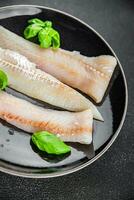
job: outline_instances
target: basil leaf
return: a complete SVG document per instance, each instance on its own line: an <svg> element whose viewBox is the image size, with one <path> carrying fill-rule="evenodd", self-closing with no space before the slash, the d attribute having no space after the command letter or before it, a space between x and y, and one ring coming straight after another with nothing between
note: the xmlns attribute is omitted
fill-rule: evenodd
<svg viewBox="0 0 134 200"><path fill-rule="evenodd" d="M59 36L58 32L51 27L50 28L46 28L46 29L51 37L55 36L55 34L58 38Z"/></svg>
<svg viewBox="0 0 134 200"><path fill-rule="evenodd" d="M54 36L52 36L52 46L55 50L56 49L60 47L60 39L59 34L56 30L56 32Z"/></svg>
<svg viewBox="0 0 134 200"><path fill-rule="evenodd" d="M39 43L40 41L40 46L43 48L49 48L51 45L51 36L49 36L49 31L46 29L44 29L40 31L38 35Z"/></svg>
<svg viewBox="0 0 134 200"><path fill-rule="evenodd" d="M29 26L25 28L24 33L24 37L27 39L29 39L37 36L39 43L40 41L40 46L43 48L48 48L52 46L54 50L55 49L60 47L60 36L58 32L54 29L52 27L52 22L47 20L48 21L43 21L37 18L33 18L35 19L28 20Z"/></svg>
<svg viewBox="0 0 134 200"><path fill-rule="evenodd" d="M42 42L44 40L45 36L49 34L48 30L46 29L41 29L43 30L39 31L38 36L39 42Z"/></svg>
<svg viewBox="0 0 134 200"><path fill-rule="evenodd" d="M48 35L46 35L44 39L43 41L42 39L42 43L41 41L40 45L43 49L44 48L49 48L51 45L51 37Z"/></svg>
<svg viewBox="0 0 134 200"><path fill-rule="evenodd" d="M5 89L8 84L8 78L4 71L0 70L0 88L1 90Z"/></svg>
<svg viewBox="0 0 134 200"><path fill-rule="evenodd" d="M34 24L39 25L43 27L44 27L44 22L41 20L37 18L32 19L28 20L29 25L30 24Z"/></svg>
<svg viewBox="0 0 134 200"><path fill-rule="evenodd" d="M51 28L52 26L52 22L50 21L45 21L44 24L45 27Z"/></svg>
<svg viewBox="0 0 134 200"><path fill-rule="evenodd" d="M32 135L32 140L35 145L42 151L44 151L48 153L49 154L54 154L58 155L67 153L71 151L70 147L68 146L61 140L55 135L46 131L39 131L41 132L37 132Z"/></svg>
<svg viewBox="0 0 134 200"><path fill-rule="evenodd" d="M48 28L48 27L46 28L41 30L38 35L40 43L40 46L46 48L50 47L52 45L53 48L56 49L60 47L60 38L59 33L52 28Z"/></svg>
<svg viewBox="0 0 134 200"><path fill-rule="evenodd" d="M24 31L24 35L26 39L29 39L33 37L37 36L37 35L42 28L43 27L39 27L41 26L34 24L30 24L32 25L27 26Z"/></svg>
<svg viewBox="0 0 134 200"><path fill-rule="evenodd" d="M34 24L38 25L42 27L52 27L52 22L48 20L45 21L45 22L37 18L33 18L35 19L28 20L29 25L30 24Z"/></svg>

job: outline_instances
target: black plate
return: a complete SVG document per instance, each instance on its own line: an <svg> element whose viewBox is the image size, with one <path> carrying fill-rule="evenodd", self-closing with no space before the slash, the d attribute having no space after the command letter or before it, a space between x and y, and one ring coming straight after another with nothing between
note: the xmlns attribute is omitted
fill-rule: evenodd
<svg viewBox="0 0 134 200"><path fill-rule="evenodd" d="M117 136L123 124L126 113L128 95L127 94L127 86L123 70L118 60L118 64L115 71L110 85L109 86L107 93L109 93L104 100L103 104L98 106L98 107L104 118L104 123L102 122L94 121L93 145L88 146L88 145L71 144L72 148L71 154L64 157L53 158L45 155L44 159L33 150L30 144L30 135L2 121L1 120L0 127L0 169L1 171L16 175L30 177L52 177L70 173L80 169L90 164L99 158L111 145ZM88 25L72 16L57 10L38 6L18 5L20 6L13 6L5 7L0 9L0 24L12 31L20 35L22 35L25 26L28 19L36 17L45 20L51 20L60 33L62 42L61 47L68 50L76 50L81 52L81 54L88 56L95 56L105 54L113 55L117 58L112 49L100 35ZM8 92L23 98L27 99L36 104L42 105L41 103L31 99L8 88ZM49 107L46 103L44 107Z"/></svg>

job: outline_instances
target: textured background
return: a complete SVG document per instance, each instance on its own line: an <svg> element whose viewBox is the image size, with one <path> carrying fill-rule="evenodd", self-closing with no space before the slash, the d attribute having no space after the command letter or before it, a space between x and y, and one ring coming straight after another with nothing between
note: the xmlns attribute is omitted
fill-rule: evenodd
<svg viewBox="0 0 134 200"><path fill-rule="evenodd" d="M56 200L89 200L134 200L134 126L133 118L134 114L134 91L133 93L134 85L134 43L133 45L134 37L134 0L65 0L22 0L24 1L16 0L0 0L0 6L19 4L35 4L47 6L59 9L67 12L83 20L97 30L107 41L112 47L114 49L122 64L125 72L128 83L129 95L129 105L126 120L122 130L119 136L107 153L104 155L97 161L90 166L73 174L52 179L29 179L16 177L2 173L0 173L0 200Z"/></svg>

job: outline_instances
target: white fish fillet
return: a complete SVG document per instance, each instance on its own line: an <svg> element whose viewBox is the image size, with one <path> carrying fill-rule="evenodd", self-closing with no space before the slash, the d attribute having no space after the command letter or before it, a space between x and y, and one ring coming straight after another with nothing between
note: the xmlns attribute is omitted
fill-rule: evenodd
<svg viewBox="0 0 134 200"><path fill-rule="evenodd" d="M14 89L34 98L38 99L53 105L64 108L65 109L73 111L82 111L90 108L93 112L94 118L101 120L102 120L102 118L100 114L94 105L87 99L78 92L66 85L62 83L55 78L50 75L39 69L36 69L36 65L35 64L28 61L28 59L21 55L17 53L10 50L7 50L0 48L0 69L1 69L7 74L9 81L9 86Z"/></svg>
<svg viewBox="0 0 134 200"><path fill-rule="evenodd" d="M55 50L50 49L52 48L46 49L40 48L39 46L27 40L0 26L0 47L11 49L20 53L25 56L31 61L35 63L39 68L52 75L64 83L80 90L92 97L97 103L101 101L104 95L109 83L114 70L117 63L116 59L112 56L106 55L95 57L87 57L80 54L76 51L72 52L61 49Z"/></svg>
<svg viewBox="0 0 134 200"><path fill-rule="evenodd" d="M83 112L74 113L66 111L60 111L45 109L41 107L31 104L31 103L21 99L15 97L5 92L1 91L0 94L0 118L3 119L9 123L23 130L28 132L33 133L37 131L45 130L55 134L60 137L63 141L73 142L77 142L85 144L90 144L92 141L92 128L93 118L91 110L81 111Z"/></svg>

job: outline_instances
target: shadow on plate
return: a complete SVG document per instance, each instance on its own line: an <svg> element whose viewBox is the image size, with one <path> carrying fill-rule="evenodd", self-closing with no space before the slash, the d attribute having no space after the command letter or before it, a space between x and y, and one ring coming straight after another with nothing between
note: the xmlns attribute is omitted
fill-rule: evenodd
<svg viewBox="0 0 134 200"><path fill-rule="evenodd" d="M45 152L40 150L36 147L32 141L33 140L30 140L30 144L34 152L38 154L42 159L50 163L57 163L63 160L69 156L70 155L72 154L70 153L63 154L61 155L49 154Z"/></svg>

